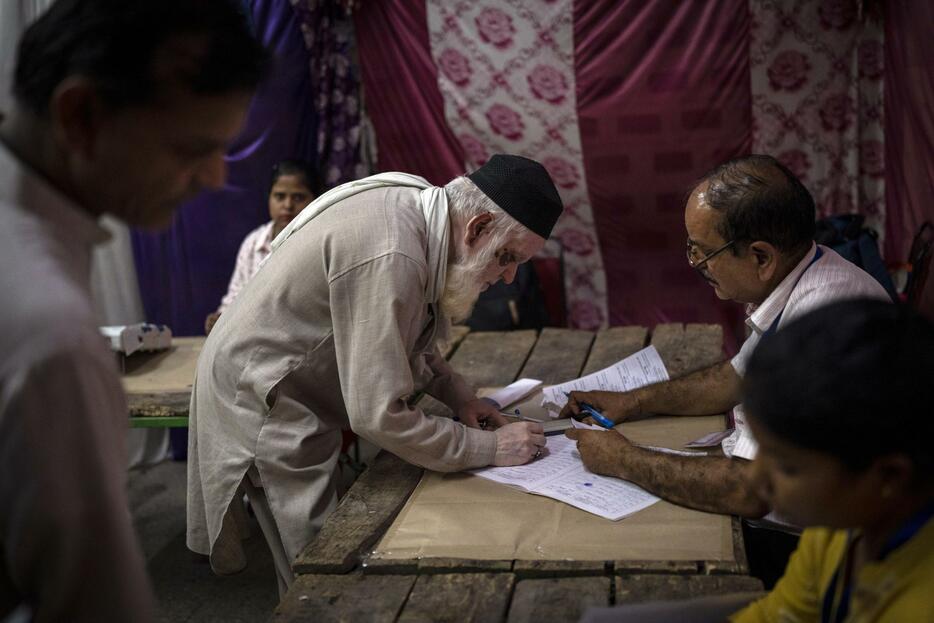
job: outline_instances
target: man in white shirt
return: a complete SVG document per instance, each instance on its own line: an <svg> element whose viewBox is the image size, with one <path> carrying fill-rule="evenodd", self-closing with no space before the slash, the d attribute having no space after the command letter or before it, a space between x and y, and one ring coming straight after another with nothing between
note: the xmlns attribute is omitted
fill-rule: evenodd
<svg viewBox="0 0 934 623"><path fill-rule="evenodd" d="M688 457L661 453L636 447L621 434L605 434L598 431L572 431L567 436L577 439L582 458L591 471L628 480L669 501L699 510L758 518L768 511L749 484L747 477L756 447L746 427L740 402L740 386L745 364L763 334L778 330L794 318L832 301L862 297L890 300L884 289L871 276L830 249L814 244L815 208L811 194L791 172L771 157L753 155L728 162L711 171L692 191L685 208L688 262L714 288L718 298L746 303L750 335L736 357L681 378L628 392L574 392L562 415L578 415L580 402L587 402L602 410L605 416L618 423L638 414L705 415L721 413L734 409L736 431L722 444L726 456Z"/></svg>
<svg viewBox="0 0 934 623"><path fill-rule="evenodd" d="M14 105L0 127L0 293L0 546L0 620L69 621L150 621L153 617L153 596L131 522L125 489L127 408L115 361L99 332L90 292L90 258L93 246L108 237L96 219L107 212L140 227L167 225L177 204L206 188L220 187L225 177L224 152L242 124L252 92L267 69L267 54L251 36L240 9L230 0L159 0L60 0L26 30L20 43L14 85Z"/></svg>

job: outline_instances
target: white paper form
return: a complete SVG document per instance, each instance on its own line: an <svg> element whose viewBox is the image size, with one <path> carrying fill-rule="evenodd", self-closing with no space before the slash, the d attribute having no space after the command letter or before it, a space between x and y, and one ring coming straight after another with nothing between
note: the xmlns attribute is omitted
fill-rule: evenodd
<svg viewBox="0 0 934 623"><path fill-rule="evenodd" d="M489 401L498 409L502 409L518 401L534 391L542 385L542 381L536 379L522 378L503 388L497 390L482 398Z"/></svg>
<svg viewBox="0 0 934 623"><path fill-rule="evenodd" d="M542 404L551 411L558 411L568 402L564 392L598 390L623 392L638 388L643 386L668 380L669 376L663 362L654 346L649 346L609 367L581 378L556 385L544 388Z"/></svg>
<svg viewBox="0 0 934 623"><path fill-rule="evenodd" d="M475 475L504 484L514 486L529 492L553 498L599 516L615 521L644 509L660 500L630 482L594 474L585 468L576 447L576 442L564 436L548 437L546 455L526 465L511 467L490 467L472 470Z"/></svg>

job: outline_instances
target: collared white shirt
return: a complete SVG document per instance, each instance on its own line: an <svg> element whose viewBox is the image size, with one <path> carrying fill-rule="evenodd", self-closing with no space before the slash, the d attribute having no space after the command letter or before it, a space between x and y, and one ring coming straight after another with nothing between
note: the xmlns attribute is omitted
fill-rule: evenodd
<svg viewBox="0 0 934 623"><path fill-rule="evenodd" d="M0 620L10 607L27 608L36 620L152 620L153 598L130 517L125 486L127 407L114 356L100 335L90 289L91 248L110 237L93 216L65 196L0 144L0 290L0 396L0 547L5 557L0 569Z"/></svg>
<svg viewBox="0 0 934 623"><path fill-rule="evenodd" d="M235 268L230 281L227 294L223 298L217 312L223 313L231 305L245 285L258 271L262 263L270 253L273 236L274 221L269 221L250 232L243 241L238 252Z"/></svg>
<svg viewBox="0 0 934 623"><path fill-rule="evenodd" d="M748 305L746 324L751 330L739 353L730 361L738 375L744 375L748 361L762 336L781 314L777 330L810 311L836 301L865 297L891 301L889 295L873 277L829 248L821 245L822 256L810 265L817 252L817 245L812 243L812 248L796 266L760 305ZM725 454L753 460L757 452L757 445L748 428L741 403L734 408L735 431L731 436L723 440L722 444Z"/></svg>

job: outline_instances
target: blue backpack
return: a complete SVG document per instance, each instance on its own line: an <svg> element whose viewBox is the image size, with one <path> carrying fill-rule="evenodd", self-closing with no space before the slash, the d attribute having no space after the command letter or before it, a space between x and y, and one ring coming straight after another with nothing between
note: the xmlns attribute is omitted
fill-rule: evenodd
<svg viewBox="0 0 934 623"><path fill-rule="evenodd" d="M888 272L879 252L876 233L871 229L863 226L864 216L860 214L846 214L833 216L818 220L815 241L831 248L843 257L863 269L880 283L894 301L899 299L891 277Z"/></svg>

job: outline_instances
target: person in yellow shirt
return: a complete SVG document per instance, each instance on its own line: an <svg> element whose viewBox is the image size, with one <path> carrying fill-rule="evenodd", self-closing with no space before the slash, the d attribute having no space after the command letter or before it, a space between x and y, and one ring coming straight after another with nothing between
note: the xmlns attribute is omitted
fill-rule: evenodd
<svg viewBox="0 0 934 623"><path fill-rule="evenodd" d="M665 621L755 623L895 623L934 622L934 423L934 324L903 307L876 300L859 299L829 304L796 320L781 331L764 337L751 356L741 390L749 423L759 449L749 483L758 496L781 517L806 528L782 578L768 595L724 595L690 600L590 609L581 620L587 623L659 623Z"/></svg>
<svg viewBox="0 0 934 623"><path fill-rule="evenodd" d="M759 495L779 514L806 528L783 576L771 593L731 617L735 623L770 622L934 622L934 452L930 449L934 428L934 325L906 309L875 301L859 300L829 305L795 322L771 340L763 340L751 359L744 385L752 431L761 448L752 477Z"/></svg>

